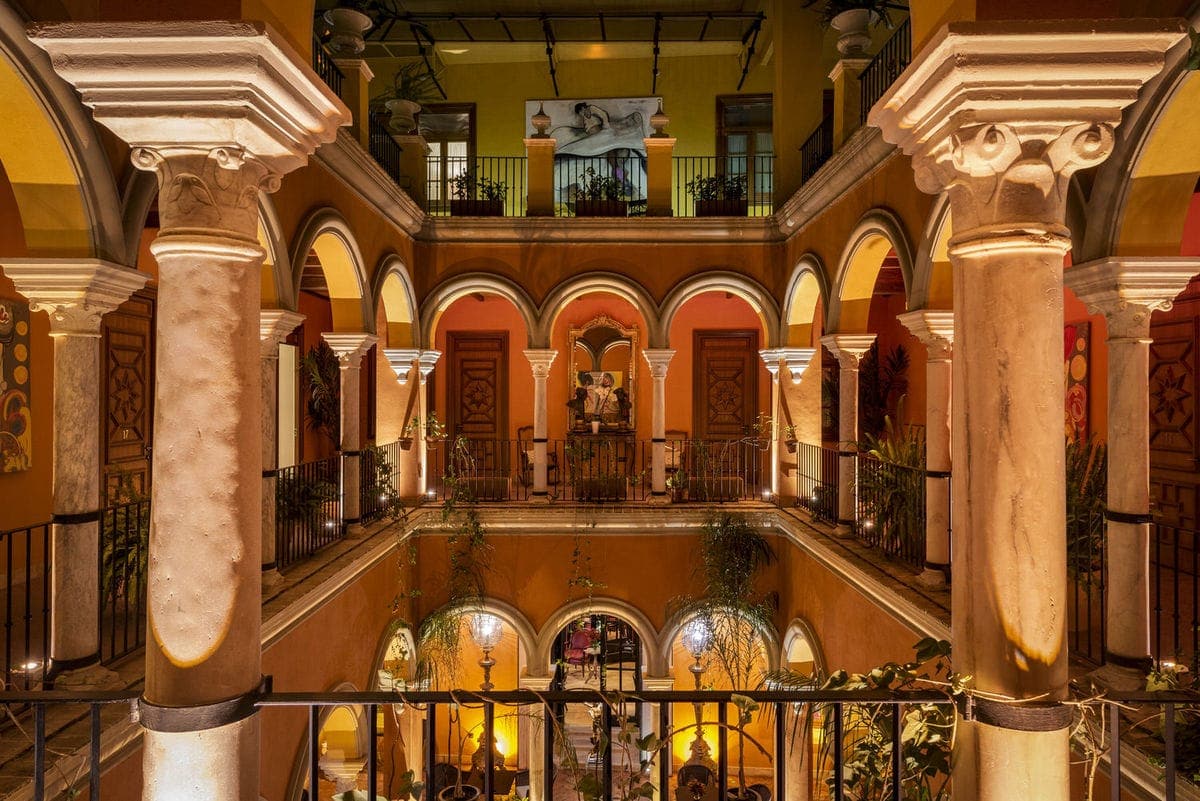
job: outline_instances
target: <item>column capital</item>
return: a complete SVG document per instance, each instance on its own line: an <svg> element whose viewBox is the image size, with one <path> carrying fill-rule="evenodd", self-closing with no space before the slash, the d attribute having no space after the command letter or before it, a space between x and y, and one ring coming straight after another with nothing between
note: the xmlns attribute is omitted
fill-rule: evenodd
<svg viewBox="0 0 1200 801"><path fill-rule="evenodd" d="M792 384L799 384L804 373L807 369L816 353L815 348L785 347L760 350L759 354L773 376L778 372L780 363L788 368Z"/></svg>
<svg viewBox="0 0 1200 801"><path fill-rule="evenodd" d="M359 75L359 80L366 84L375 77L366 60L360 57L335 57L333 60L336 66L342 71L344 75L350 76L356 73Z"/></svg>
<svg viewBox="0 0 1200 801"><path fill-rule="evenodd" d="M766 368L770 374L773 381L777 380L781 365L781 356L778 349L760 349L758 353Z"/></svg>
<svg viewBox="0 0 1200 801"><path fill-rule="evenodd" d="M260 340L263 358L277 357L279 345L306 319L305 315L285 309L261 309L260 314Z"/></svg>
<svg viewBox="0 0 1200 801"><path fill-rule="evenodd" d="M948 361L952 358L954 330L954 312L947 310L935 310L923 309L908 312L898 315L897 319L918 339L927 347L929 361Z"/></svg>
<svg viewBox="0 0 1200 801"><path fill-rule="evenodd" d="M828 76L835 83L842 77L843 73L849 72L854 79L858 79L862 72L871 62L872 58L855 58L843 57L837 61Z"/></svg>
<svg viewBox="0 0 1200 801"><path fill-rule="evenodd" d="M435 349L421 350L417 358L421 384L424 385L438 362L442 355L441 351Z"/></svg>
<svg viewBox="0 0 1200 801"><path fill-rule="evenodd" d="M1068 268L1064 273L1064 284L1074 292L1092 314L1103 314L1108 321L1108 339L1149 337L1150 316L1154 311L1171 309L1174 299L1200 271L1200 257L1145 257L1119 256L1105 258Z"/></svg>
<svg viewBox="0 0 1200 801"><path fill-rule="evenodd" d="M383 353L397 379L400 386L407 386L411 370L421 353L421 349L411 348L384 348Z"/></svg>
<svg viewBox="0 0 1200 801"><path fill-rule="evenodd" d="M19 292L29 300L31 311L47 311L50 320L51 336L72 335L99 336L103 316L115 309L146 284L150 275L100 259L69 259L35 258L31 259L5 259L0 267Z"/></svg>
<svg viewBox="0 0 1200 801"><path fill-rule="evenodd" d="M378 342L378 336L361 332L323 332L321 336L338 357L342 369L357 369L362 358L372 346Z"/></svg>
<svg viewBox="0 0 1200 801"><path fill-rule="evenodd" d="M36 23L29 28L29 39L48 53L55 71L78 90L84 104L92 108L94 118L135 149L161 150L182 147L204 150L237 147L278 175L302 166L313 151L336 137L338 127L351 123L351 112L285 39L264 23L239 21L182 21L178 22L92 22ZM201 193L192 187L196 203L205 203ZM181 184L174 191L187 191L190 186Z"/></svg>
<svg viewBox="0 0 1200 801"><path fill-rule="evenodd" d="M1065 237L1065 201L1068 180L1075 171L1096 165L1108 157L1113 147L1113 130L1121 120L1122 110L1136 100L1141 86L1163 69L1165 52L1187 34L1183 21L1137 20L1090 20L1071 23L1058 21L955 22L942 29L874 106L867 123L882 130L883 137L911 156L919 188L931 194L950 189L956 232L1026 222Z"/></svg>
<svg viewBox="0 0 1200 801"><path fill-rule="evenodd" d="M876 334L829 334L821 337L821 343L837 358L842 369L857 370L860 360L869 350L876 340Z"/></svg>
<svg viewBox="0 0 1200 801"><path fill-rule="evenodd" d="M522 352L530 363L532 368L533 374L535 379L544 379L548 377L550 368L557 355L557 350L549 349L527 349Z"/></svg>
<svg viewBox="0 0 1200 801"><path fill-rule="evenodd" d="M661 379L666 377L669 365L676 352L674 349L643 349L642 353L650 369L651 377L655 379Z"/></svg>

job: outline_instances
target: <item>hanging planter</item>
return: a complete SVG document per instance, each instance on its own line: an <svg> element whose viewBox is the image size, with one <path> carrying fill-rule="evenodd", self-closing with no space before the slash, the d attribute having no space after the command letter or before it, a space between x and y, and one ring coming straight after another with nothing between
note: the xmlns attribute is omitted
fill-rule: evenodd
<svg viewBox="0 0 1200 801"><path fill-rule="evenodd" d="M398 133L408 134L416 129L416 114L420 112L421 108L420 104L411 100L403 99L394 99L386 102L385 106L390 114L389 128Z"/></svg>

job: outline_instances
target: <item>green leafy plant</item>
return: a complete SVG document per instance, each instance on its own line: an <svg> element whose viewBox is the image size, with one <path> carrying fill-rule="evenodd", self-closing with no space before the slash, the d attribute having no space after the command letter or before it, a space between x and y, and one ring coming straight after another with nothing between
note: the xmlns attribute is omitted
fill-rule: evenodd
<svg viewBox="0 0 1200 801"><path fill-rule="evenodd" d="M685 184L685 190L696 200L703 201L726 200L741 200L747 197L747 176L743 174L720 175L693 178Z"/></svg>
<svg viewBox="0 0 1200 801"><path fill-rule="evenodd" d="M1107 447L1097 436L1085 441L1072 437L1067 440L1065 448L1066 486L1066 526L1068 574L1077 581L1083 578L1090 580L1091 574L1103 568L1103 552L1105 528L1104 514L1106 506L1107 478Z"/></svg>
<svg viewBox="0 0 1200 801"><path fill-rule="evenodd" d="M479 175L472 169L463 171L450 179L451 194L457 200L475 200L504 202L507 196L508 188L506 183Z"/></svg>
<svg viewBox="0 0 1200 801"><path fill-rule="evenodd" d="M276 522L289 523L293 522L302 523L314 531L320 524L324 516L325 505L337 499L337 485L333 482L318 478L310 478L300 473L293 473L289 471L280 473L276 481Z"/></svg>
<svg viewBox="0 0 1200 801"><path fill-rule="evenodd" d="M305 405L307 413L307 423L310 428L328 437L336 448L340 443L340 365L337 355L326 342L322 341L310 349L301 360L300 365L305 387Z"/></svg>
<svg viewBox="0 0 1200 801"><path fill-rule="evenodd" d="M884 430L881 436L867 434L858 446L859 450L882 464L861 464L857 476L858 494L865 516L859 525L871 525L887 553L907 553L924 540L925 532L925 438L922 428L896 425L890 417L885 417Z"/></svg>
<svg viewBox="0 0 1200 801"><path fill-rule="evenodd" d="M859 362L859 412L860 430L863 435L881 436L884 432L885 422L889 415L897 415L900 402L907 389L907 370L910 363L909 354L902 344L898 344L881 357L877 340Z"/></svg>
<svg viewBox="0 0 1200 801"><path fill-rule="evenodd" d="M615 177L598 174L593 167L587 166L580 175L576 197L577 199L618 201L625 199L623 183Z"/></svg>
<svg viewBox="0 0 1200 801"><path fill-rule="evenodd" d="M102 516L101 540L101 587L105 604L109 605L118 598L126 598L135 608L145 589L148 561L150 516L148 502L150 496L136 487L132 472L117 473L115 485L109 490L109 507Z"/></svg>

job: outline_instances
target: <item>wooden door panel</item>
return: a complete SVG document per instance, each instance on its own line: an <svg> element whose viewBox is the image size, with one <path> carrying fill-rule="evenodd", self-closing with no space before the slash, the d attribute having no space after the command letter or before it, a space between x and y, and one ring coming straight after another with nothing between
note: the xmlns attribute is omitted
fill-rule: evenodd
<svg viewBox="0 0 1200 801"><path fill-rule="evenodd" d="M1197 506L1200 499L1200 435L1197 429L1196 398L1200 391L1200 377L1197 370L1197 344L1200 333L1200 294L1195 281L1168 312L1156 312L1152 320L1149 376L1151 497L1160 518L1165 524L1195 530L1197 523Z"/></svg>
<svg viewBox="0 0 1200 801"><path fill-rule="evenodd" d="M758 336L756 331L711 331L697 330L694 335L693 416L696 437L702 439L737 439L743 437L756 418L758 411Z"/></svg>
<svg viewBox="0 0 1200 801"><path fill-rule="evenodd" d="M138 494L148 494L150 487L150 451L152 444L153 401L154 317L155 298L153 291L144 291L138 293L104 318L101 337L101 382L105 390L101 403L101 481L109 500L113 501L120 485L127 481L127 488Z"/></svg>
<svg viewBox="0 0 1200 801"><path fill-rule="evenodd" d="M450 332L448 336L449 370L447 390L448 427L452 436L461 435L473 439L506 439L508 435L507 400L508 391L507 370L507 332Z"/></svg>

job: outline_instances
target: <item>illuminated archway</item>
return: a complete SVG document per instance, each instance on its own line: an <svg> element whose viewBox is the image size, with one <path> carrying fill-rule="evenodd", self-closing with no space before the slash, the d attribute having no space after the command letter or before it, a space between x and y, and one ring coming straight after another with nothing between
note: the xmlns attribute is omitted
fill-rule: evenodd
<svg viewBox="0 0 1200 801"><path fill-rule="evenodd" d="M525 323L529 342L528 347L536 347L534 333L538 330L539 318L535 305L523 289L510 280L497 276L479 273L468 273L449 280L438 286L423 300L418 314L421 334L420 341L424 347L433 347L439 319L449 306L459 299L475 294L495 295L509 300L519 312Z"/></svg>
<svg viewBox="0 0 1200 801"><path fill-rule="evenodd" d="M822 311L821 318L827 313L828 287L824 266L814 253L805 253L798 262L787 285L782 316L782 344L791 347L809 347L813 339L813 327L818 317L818 310Z"/></svg>
<svg viewBox="0 0 1200 801"><path fill-rule="evenodd" d="M783 637L780 658L781 666L794 670L805 662L811 662L814 674L818 676L827 676L827 666L821 646L814 629L808 621L802 618L794 618L788 626Z"/></svg>
<svg viewBox="0 0 1200 801"><path fill-rule="evenodd" d="M266 255L262 267L262 296L261 303L263 308L285 308L296 310L294 305L289 306L295 294L291 265L279 218L268 195L261 194L259 198L260 215L257 231L257 238Z"/></svg>
<svg viewBox="0 0 1200 801"><path fill-rule="evenodd" d="M650 676L664 676L666 666L659 645L659 635L646 615L640 610L623 600L609 597L594 597L577 600L561 607L552 614L539 633L535 657L529 665L530 675L547 675L551 664L551 655L555 639L568 624L586 614L605 614L617 617L631 625L639 638L641 649L641 660Z"/></svg>
<svg viewBox="0 0 1200 801"><path fill-rule="evenodd" d="M915 259L908 307L912 309L940 309L947 310L953 308L953 276L948 254L948 244L952 230L951 207L948 193L943 193L936 200L926 223Z"/></svg>
<svg viewBox="0 0 1200 801"><path fill-rule="evenodd" d="M420 331L414 291L409 273L399 256L392 254L385 257L375 271L375 283L372 295L375 309L382 307L386 319L387 329L379 332L385 348L414 348L419 341Z"/></svg>
<svg viewBox="0 0 1200 801"><path fill-rule="evenodd" d="M375 324L365 267L356 241L347 223L335 209L323 208L312 213L302 226L291 253L292 285L292 308L296 308L304 269L310 253L315 253L328 291L334 332L374 332Z"/></svg>
<svg viewBox="0 0 1200 801"><path fill-rule="evenodd" d="M780 320L778 306L766 288L741 274L725 271L709 271L682 281L666 297L660 307L659 339L653 342L654 347L669 347L668 339L673 320L682 305L694 297L709 292L726 292L743 300L749 304L759 318L764 336L763 347L775 347L780 341Z"/></svg>
<svg viewBox="0 0 1200 801"><path fill-rule="evenodd" d="M643 287L626 277L614 273L590 272L562 282L551 291L539 310L539 323L535 341L541 343L538 347L548 347L550 342L555 322L568 303L584 295L596 293L613 295L626 301L639 311L645 323L647 341L656 342L661 338L658 309L654 301Z"/></svg>
<svg viewBox="0 0 1200 801"><path fill-rule="evenodd" d="M38 256L93 256L128 265L137 253L128 253L121 216L122 206L104 147L77 94L56 75L45 52L29 42L25 23L9 5L0 5L0 94L5 104L5 134L0 139L0 159L12 188L23 227L27 255Z"/></svg>
<svg viewBox="0 0 1200 801"><path fill-rule="evenodd" d="M684 627L696 616L692 614L677 614L670 619L664 627L659 636L659 648L665 660L665 666L669 671L673 666L672 650ZM778 634L773 627L756 626L755 630L762 640L762 652L766 670L771 671L778 669L781 647Z"/></svg>
<svg viewBox="0 0 1200 801"><path fill-rule="evenodd" d="M317 729L319 738L324 744L322 762L329 758L331 767L337 761L337 753L331 757L329 752L354 752L346 755L356 763L361 760L361 765L348 765L348 771L360 772L365 767L369 744L369 729L364 707L344 706L324 706L320 708ZM304 797L310 773L311 750L307 728L301 738L285 798L298 800ZM331 688L330 692L357 692L358 688L351 682L342 682ZM317 793L309 789L307 798L317 798ZM326 771L324 763L320 772L324 775Z"/></svg>
<svg viewBox="0 0 1200 801"><path fill-rule="evenodd" d="M878 208L869 211L862 217L851 234L841 257L830 302L827 330L840 333L867 333L869 313L876 282L880 269L889 252L895 252L903 278L907 296L911 296L913 259L911 246L898 217L889 210Z"/></svg>

